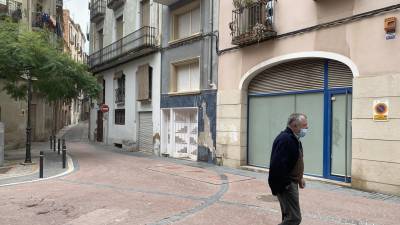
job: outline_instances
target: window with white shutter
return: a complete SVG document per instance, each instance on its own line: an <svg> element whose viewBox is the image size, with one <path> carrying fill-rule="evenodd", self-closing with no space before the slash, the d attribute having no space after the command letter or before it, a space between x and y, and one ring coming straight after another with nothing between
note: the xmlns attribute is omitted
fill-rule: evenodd
<svg viewBox="0 0 400 225"><path fill-rule="evenodd" d="M200 89L200 74L199 61L200 60L197 59L188 61L182 63L172 64L171 82L171 92L188 92L199 91Z"/></svg>
<svg viewBox="0 0 400 225"><path fill-rule="evenodd" d="M180 8L176 10L172 13L172 19L173 23L172 28L173 29L172 36L172 40L176 40L188 37L200 33L201 28L200 1L195 1L195 2Z"/></svg>

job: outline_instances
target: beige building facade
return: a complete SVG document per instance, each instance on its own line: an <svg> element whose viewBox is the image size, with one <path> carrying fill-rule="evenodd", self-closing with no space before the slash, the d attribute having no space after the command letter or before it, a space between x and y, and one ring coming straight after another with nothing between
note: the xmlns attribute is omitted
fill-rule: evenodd
<svg viewBox="0 0 400 225"><path fill-rule="evenodd" d="M294 111L306 113L309 117L310 131L308 135L303 141L306 167L305 171L308 175L351 183L351 187L400 195L400 97L400 69L399 65L400 53L399 26L396 22L400 16L400 0L369 1L363 0L312 0L296 1L284 0L257 1L251 4L232 4L239 1L220 1L219 30L219 59L217 117L217 151L225 166L238 167L246 165L268 168L272 141L285 126L287 117Z"/></svg>
<svg viewBox="0 0 400 225"><path fill-rule="evenodd" d="M60 27L57 27L57 21L59 25L62 17L62 12L63 2L58 0L25 1L21 0L6 0L0 1L0 15L6 15L12 18L13 21L22 24L26 24L30 29L34 30L47 29L53 32L51 37L57 38L61 33ZM14 100L4 91L2 82L0 80L0 122L4 123L5 132L4 136L5 150L24 147L26 138L27 102L24 100ZM61 129L66 123L67 112L66 107L60 103L50 104L43 98L35 93L33 93L31 108L32 141L43 141L48 140L49 136L56 130Z"/></svg>
<svg viewBox="0 0 400 225"><path fill-rule="evenodd" d="M73 60L77 62L86 64L87 55L84 51L85 49L86 39L84 34L79 24L75 23L71 17L69 10L63 10L63 34L64 52L68 53ZM86 99L82 92L78 98L70 100L72 101L68 105L68 124L76 124L80 121L88 119L89 111L89 102L87 97Z"/></svg>

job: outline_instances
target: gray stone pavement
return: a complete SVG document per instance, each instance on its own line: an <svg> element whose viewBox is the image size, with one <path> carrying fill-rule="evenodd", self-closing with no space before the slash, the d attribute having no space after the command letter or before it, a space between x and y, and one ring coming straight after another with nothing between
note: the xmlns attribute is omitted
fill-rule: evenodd
<svg viewBox="0 0 400 225"><path fill-rule="evenodd" d="M266 174L215 166L209 164L152 156L138 152L127 152L114 147L91 143L86 140L85 123L70 129L65 135L71 156L75 159L75 171L65 176L39 182L0 187L0 224L143 224L155 225L168 224L180 224L184 225L201 224L253 225L264 224L278 225L281 215L278 201L272 195L266 184ZM398 225L400 220L400 202L398 197L359 191L335 185L312 181L308 181L306 189L299 191L304 225L329 224Z"/></svg>
<svg viewBox="0 0 400 225"><path fill-rule="evenodd" d="M5 164L0 169L0 186L9 184L32 181L39 179L39 157L40 151L44 151L44 169L43 178L47 178L62 174L68 171L73 165L68 165L66 169L62 169L62 156L58 154L58 151L51 150L49 142L33 142L31 146L31 157L33 164L29 165L22 165L25 159L26 149L22 148L11 150L5 151ZM63 129L57 134L57 138L62 138L63 136L72 126Z"/></svg>

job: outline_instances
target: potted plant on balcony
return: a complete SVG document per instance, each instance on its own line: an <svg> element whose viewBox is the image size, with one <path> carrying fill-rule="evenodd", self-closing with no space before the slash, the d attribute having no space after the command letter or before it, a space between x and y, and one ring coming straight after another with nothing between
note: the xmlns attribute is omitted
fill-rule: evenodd
<svg viewBox="0 0 400 225"><path fill-rule="evenodd" d="M252 33L253 37L257 39L258 42L264 37L266 32L267 32L268 29L267 29L266 25L260 23L256 23L253 28Z"/></svg>
<svg viewBox="0 0 400 225"><path fill-rule="evenodd" d="M243 10L243 8L248 7L253 3L256 1L253 0L233 0L233 4L236 10L237 9L240 10L241 13Z"/></svg>

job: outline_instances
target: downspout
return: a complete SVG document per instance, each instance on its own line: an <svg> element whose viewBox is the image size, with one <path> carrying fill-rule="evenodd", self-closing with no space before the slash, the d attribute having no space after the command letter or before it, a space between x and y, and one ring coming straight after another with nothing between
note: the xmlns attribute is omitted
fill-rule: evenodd
<svg viewBox="0 0 400 225"><path fill-rule="evenodd" d="M212 35L210 37L209 57L209 72L208 83L208 87L214 88L213 87L212 83L213 63L213 54L212 50L213 48L213 35ZM211 35L214 31L213 26L213 21L214 17L213 12L214 14L214 7L213 0L210 0L210 23L209 21L211 28Z"/></svg>
<svg viewBox="0 0 400 225"><path fill-rule="evenodd" d="M159 129L160 137L160 141L159 152L158 150L159 155L157 156L162 156L161 153L163 147L162 144L162 122L163 124L162 115L162 111L161 106L162 96L163 68L163 49L162 51L163 42L162 44L163 38L161 32L163 24L163 6L160 6L160 4L157 4L157 10L158 24L157 24L159 43L160 51L160 72L159 77L160 81L159 94L159 111L160 125L159 123L160 131Z"/></svg>

